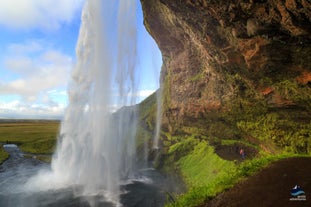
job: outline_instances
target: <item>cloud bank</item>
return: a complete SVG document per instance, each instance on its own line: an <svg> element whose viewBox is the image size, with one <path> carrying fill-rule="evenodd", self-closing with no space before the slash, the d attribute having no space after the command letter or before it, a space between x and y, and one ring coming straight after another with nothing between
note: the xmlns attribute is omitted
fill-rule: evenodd
<svg viewBox="0 0 311 207"><path fill-rule="evenodd" d="M11 44L7 46L6 52L3 61L6 76L0 78L0 107L0 114L14 114L35 115L44 114L48 116L54 116L62 114L67 101L66 90L70 72L72 65L72 57L65 54L52 48L48 47L48 43L41 41L32 40L21 44ZM18 97L13 100L4 100L6 96L13 96Z"/></svg>
<svg viewBox="0 0 311 207"><path fill-rule="evenodd" d="M32 118L57 119L61 119L62 117L63 112L64 114L65 105L61 104L55 102L47 104L38 104L29 102L25 102L17 100L5 103L4 102L0 102L0 118Z"/></svg>
<svg viewBox="0 0 311 207"><path fill-rule="evenodd" d="M83 0L0 0L0 25L10 28L17 29L40 28L52 30L50 29L58 29L62 23L70 23L79 13L82 7Z"/></svg>
<svg viewBox="0 0 311 207"><path fill-rule="evenodd" d="M51 49L45 49L41 43L35 42L27 42L29 43L21 44L9 45L7 54L4 58L4 64L6 68L10 73L12 77L6 77L6 80L0 79L0 94L17 94L23 96L35 96L41 91L51 90L52 88L65 87L67 84L72 63L72 58L69 56L59 51Z"/></svg>

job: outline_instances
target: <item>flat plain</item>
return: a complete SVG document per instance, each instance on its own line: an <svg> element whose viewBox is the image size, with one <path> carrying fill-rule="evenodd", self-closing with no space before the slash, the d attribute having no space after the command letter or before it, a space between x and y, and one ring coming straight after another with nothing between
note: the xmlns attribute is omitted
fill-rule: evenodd
<svg viewBox="0 0 311 207"><path fill-rule="evenodd" d="M52 154L55 148L57 137L59 133L60 121L56 120L14 120L2 119L0 122L0 144L14 144L18 145L21 150L25 153L33 154L47 158ZM2 146L1 145L0 152L0 163L7 158L7 155ZM50 159L46 159L47 162Z"/></svg>

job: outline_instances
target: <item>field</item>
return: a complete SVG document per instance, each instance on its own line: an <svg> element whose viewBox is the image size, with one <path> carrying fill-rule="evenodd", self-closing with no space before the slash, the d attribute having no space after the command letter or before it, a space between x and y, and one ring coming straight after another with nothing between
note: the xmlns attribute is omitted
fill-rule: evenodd
<svg viewBox="0 0 311 207"><path fill-rule="evenodd" d="M48 162L49 158L48 158L53 152L55 147L57 136L59 131L60 123L59 121L39 120L0 120L0 143L3 144L8 143L17 144L23 152L28 153L42 155ZM7 158L7 155L1 146L0 151L0 163Z"/></svg>

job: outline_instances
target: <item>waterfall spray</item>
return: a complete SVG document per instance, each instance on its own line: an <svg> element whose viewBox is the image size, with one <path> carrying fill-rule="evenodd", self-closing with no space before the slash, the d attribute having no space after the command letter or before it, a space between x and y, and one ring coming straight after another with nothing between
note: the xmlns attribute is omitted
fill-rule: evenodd
<svg viewBox="0 0 311 207"><path fill-rule="evenodd" d="M134 110L125 108L114 115L111 115L111 106L116 104L120 106L134 104L135 100L129 97L136 92L135 71L136 49L136 0L121 1L101 0L88 0L83 10L80 32L76 50L77 58L77 63L73 71L69 91L69 103L61 129L61 133L56 152L52 161L52 169L55 179L60 185L75 185L82 186L85 193L93 194L103 190L113 201L118 201L119 187L121 180L131 172L133 167L133 159L135 155L135 133L136 119ZM116 15L116 5L118 10ZM116 85L113 80L117 81Z"/></svg>
<svg viewBox="0 0 311 207"><path fill-rule="evenodd" d="M155 135L153 141L153 149L159 149L159 143L161 127L162 115L162 87L160 87L156 93L156 99L157 107L156 120Z"/></svg>

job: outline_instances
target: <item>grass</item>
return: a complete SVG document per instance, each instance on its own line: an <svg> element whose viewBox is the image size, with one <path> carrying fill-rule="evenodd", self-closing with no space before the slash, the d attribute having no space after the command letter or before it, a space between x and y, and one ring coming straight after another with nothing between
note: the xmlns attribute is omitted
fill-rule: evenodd
<svg viewBox="0 0 311 207"><path fill-rule="evenodd" d="M60 122L58 121L45 121L28 120L24 121L18 121L0 122L0 142L5 143L10 143L17 144L21 150L28 153L39 154L45 154L49 155L53 153L56 143L57 136L58 134ZM3 149L1 146L0 156L0 160L4 160L6 158L2 154Z"/></svg>
<svg viewBox="0 0 311 207"><path fill-rule="evenodd" d="M272 162L283 158L297 156L294 154L270 155L261 153L261 156L251 160L247 160L241 163L239 162L224 160L214 153L214 148L205 141L198 142L192 138L188 138L183 141L171 146L170 153L182 151L185 146L189 147L191 142L195 144L190 152L180 158L177 162L177 167L183 178L189 190L184 194L176 196L176 201L165 206L170 207L182 207L186 206L188 207L200 205L214 197L221 192L232 187L240 181L258 171ZM177 156L172 154L169 156ZM179 147L181 149L175 149Z"/></svg>
<svg viewBox="0 0 311 207"><path fill-rule="evenodd" d="M228 161L224 160L219 157L214 153L214 149L205 142L200 142L194 149L191 153L186 156L181 158L178 162L178 164L182 170L182 175L186 178L186 182L191 186L203 186L208 185L212 181L222 176L224 170L231 170L235 167L233 162Z"/></svg>
<svg viewBox="0 0 311 207"><path fill-rule="evenodd" d="M9 157L9 154L3 149L2 145L0 145L0 164Z"/></svg>
<svg viewBox="0 0 311 207"><path fill-rule="evenodd" d="M193 150L189 152L184 156L180 158L177 162L177 167L181 174L188 188L188 192L184 194L177 197L177 201L174 203L168 204L168 206L195 206L201 203L205 200L206 196L210 196L218 192L216 182L226 176L227 172L235 170L235 163L230 161L223 160L214 153L214 148L209 145L206 141L196 142L198 141L192 138L188 138L183 141L176 144L172 146L173 151L176 152L183 149L175 149L178 147L188 147L194 144ZM192 144L190 143L192 140Z"/></svg>

